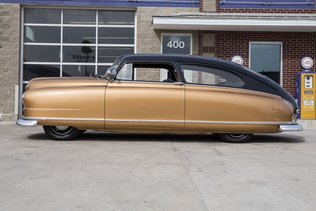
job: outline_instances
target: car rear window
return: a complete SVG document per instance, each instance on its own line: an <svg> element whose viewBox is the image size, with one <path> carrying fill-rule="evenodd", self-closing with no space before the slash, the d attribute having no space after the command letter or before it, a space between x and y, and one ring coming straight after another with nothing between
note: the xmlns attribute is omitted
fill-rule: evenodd
<svg viewBox="0 0 316 211"><path fill-rule="evenodd" d="M235 87L239 88L244 86L244 82L242 78L235 74L229 71L224 70L211 67L196 65L182 65L181 68L186 82L192 84L196 84L207 85L216 86Z"/></svg>

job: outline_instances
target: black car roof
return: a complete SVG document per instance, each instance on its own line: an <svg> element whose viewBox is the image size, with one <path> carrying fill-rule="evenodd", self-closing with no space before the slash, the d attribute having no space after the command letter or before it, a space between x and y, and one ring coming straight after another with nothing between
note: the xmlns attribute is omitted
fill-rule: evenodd
<svg viewBox="0 0 316 211"><path fill-rule="evenodd" d="M205 63L205 64L209 63L222 66L227 65L233 65L234 67L239 66L229 61L222 60L220 59L203 56L184 55L178 54L128 54L120 57L121 62L122 61L140 61L138 62L145 61L161 61L178 62L199 63Z"/></svg>

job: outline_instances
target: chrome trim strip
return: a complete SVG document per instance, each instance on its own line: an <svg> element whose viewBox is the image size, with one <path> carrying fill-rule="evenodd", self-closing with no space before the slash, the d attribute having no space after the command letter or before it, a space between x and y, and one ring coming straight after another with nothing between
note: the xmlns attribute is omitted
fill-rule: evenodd
<svg viewBox="0 0 316 211"><path fill-rule="evenodd" d="M142 123L167 123L192 124L221 124L230 125L228 124L236 125L240 124L253 125L289 125L294 123L292 122L244 122L238 121L240 122L217 121L185 121L167 120L123 120L125 119L119 120L112 119L108 119L104 121L107 122L128 122L133 123L137 122Z"/></svg>
<svg viewBox="0 0 316 211"><path fill-rule="evenodd" d="M28 117L24 117L24 119L29 120L33 120L44 121L48 120L49 121L89 121L100 122L104 122L104 119L102 118L58 118L42 117L38 117L34 118Z"/></svg>
<svg viewBox="0 0 316 211"><path fill-rule="evenodd" d="M289 125L280 125L279 127L281 132L282 131L303 131L303 127L301 125L297 124L291 124Z"/></svg>
<svg viewBox="0 0 316 211"><path fill-rule="evenodd" d="M253 125L279 125L281 124L286 125L293 124L293 122L260 122L242 121L235 121L231 122L227 121L187 121L184 123L193 124L221 124L230 125L228 124L236 125L240 124Z"/></svg>
<svg viewBox="0 0 316 211"><path fill-rule="evenodd" d="M35 120L32 120L18 119L16 123L17 125L24 126L35 126L39 123Z"/></svg>
<svg viewBox="0 0 316 211"><path fill-rule="evenodd" d="M129 120L121 119L123 120L110 119L106 119L105 122L122 122L139 123L172 123L183 124L186 122L179 120L181 121L175 120Z"/></svg>

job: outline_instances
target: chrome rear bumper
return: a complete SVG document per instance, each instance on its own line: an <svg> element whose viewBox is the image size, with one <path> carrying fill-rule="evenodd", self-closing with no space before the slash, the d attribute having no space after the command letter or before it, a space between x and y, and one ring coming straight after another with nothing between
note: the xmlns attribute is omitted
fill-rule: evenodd
<svg viewBox="0 0 316 211"><path fill-rule="evenodd" d="M35 126L39 123L35 120L32 120L18 119L16 123L17 125L24 126Z"/></svg>
<svg viewBox="0 0 316 211"><path fill-rule="evenodd" d="M279 128L281 132L284 131L302 131L303 129L303 127L297 123L292 123L294 124L288 124L280 125Z"/></svg>

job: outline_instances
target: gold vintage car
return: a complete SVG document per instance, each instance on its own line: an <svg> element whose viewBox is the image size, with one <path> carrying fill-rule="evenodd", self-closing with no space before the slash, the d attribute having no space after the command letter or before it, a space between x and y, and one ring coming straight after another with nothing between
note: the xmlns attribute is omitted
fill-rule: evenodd
<svg viewBox="0 0 316 211"><path fill-rule="evenodd" d="M126 55L118 58L104 76L61 78L38 78L30 81L22 98L24 106L24 118L17 121L18 125L43 125L46 134L51 138L57 140L65 140L76 139L84 130L100 130L120 132L189 133L209 133L218 134L221 139L230 142L244 142L249 141L254 133L273 133L302 130L301 126L296 123L297 107L295 100L280 86L271 80L263 76L236 64L222 60L195 56L171 55Z"/></svg>

